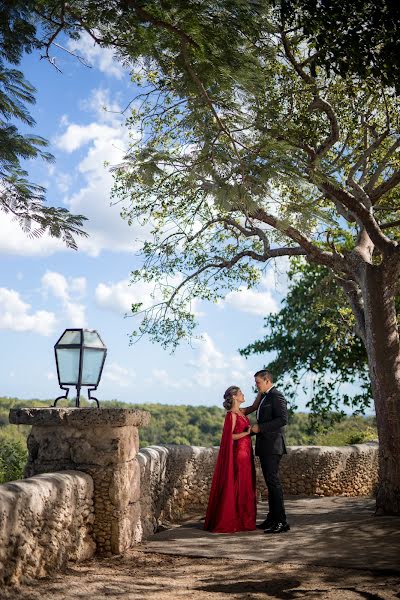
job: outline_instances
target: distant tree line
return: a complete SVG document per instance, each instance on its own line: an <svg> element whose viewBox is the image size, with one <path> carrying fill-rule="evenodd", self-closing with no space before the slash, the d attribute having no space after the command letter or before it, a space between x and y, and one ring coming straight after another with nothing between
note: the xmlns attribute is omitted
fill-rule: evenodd
<svg viewBox="0 0 400 600"><path fill-rule="evenodd" d="M222 408L201 406L148 404L130 404L114 400L102 402L102 407L112 407L135 408L150 411L151 417L150 426L140 429L140 447L162 444L178 444L202 446L219 446L221 433L225 412ZM316 429L310 426L309 414L300 412L291 414L287 432L287 441L289 445L347 445L377 439L377 435L374 417L355 416L343 418L333 426ZM0 483L22 478L27 457L26 442L30 427L22 425L10 425L8 420L9 408L25 407L31 405L39 407L49 406L52 401L30 400L22 400L15 398L1 397L0 402Z"/></svg>

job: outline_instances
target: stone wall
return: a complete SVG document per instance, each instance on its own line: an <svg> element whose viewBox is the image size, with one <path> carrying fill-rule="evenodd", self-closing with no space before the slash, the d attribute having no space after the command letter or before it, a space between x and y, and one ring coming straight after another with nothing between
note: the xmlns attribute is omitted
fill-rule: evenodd
<svg viewBox="0 0 400 600"><path fill-rule="evenodd" d="M140 451L136 458L140 465L141 489L141 517L135 539L140 539L153 533L163 523L181 519L187 513L193 511L205 511L207 504L218 448L208 448L172 445L146 447ZM319 447L315 446L291 447L282 459L281 471L285 495L354 496L370 496L374 494L377 481L378 459L378 445L373 443L341 447ZM258 460L256 460L258 498L266 497L266 490Z"/></svg>
<svg viewBox="0 0 400 600"><path fill-rule="evenodd" d="M10 423L33 425L28 440L29 455L25 473L28 477L41 473L68 470L76 470L84 472L92 477L94 485L94 515L93 532L98 554L109 555L122 553L139 540L140 524L140 484L139 467L136 457L139 447L139 427L148 423L150 418L149 413L133 409L109 408L30 408L10 409Z"/></svg>
<svg viewBox="0 0 400 600"><path fill-rule="evenodd" d="M0 485L0 584L10 584L15 585L33 578L46 576L64 566L68 560L83 560L92 556L95 552L96 546L92 538L92 526L94 518L93 505L93 481L89 475L76 471L65 471L61 473L43 474L23 480Z"/></svg>

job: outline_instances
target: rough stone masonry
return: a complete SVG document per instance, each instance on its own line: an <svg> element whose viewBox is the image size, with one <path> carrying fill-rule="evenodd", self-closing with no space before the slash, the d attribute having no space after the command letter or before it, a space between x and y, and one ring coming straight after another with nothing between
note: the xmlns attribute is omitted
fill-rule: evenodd
<svg viewBox="0 0 400 600"><path fill-rule="evenodd" d="M94 487L94 513L93 534L99 554L118 554L123 552L135 543L140 521L140 468L136 458L139 447L138 427L148 425L150 418L149 412L131 409L108 408L97 409L91 408L31 408L11 409L10 416L10 423L33 425L28 440L29 457L24 477L30 477L37 474L69 470L79 470L92 476Z"/></svg>

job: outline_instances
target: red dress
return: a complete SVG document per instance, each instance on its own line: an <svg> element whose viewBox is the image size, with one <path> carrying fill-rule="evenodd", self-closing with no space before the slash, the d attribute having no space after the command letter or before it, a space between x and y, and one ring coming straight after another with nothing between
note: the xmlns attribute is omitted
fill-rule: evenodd
<svg viewBox="0 0 400 600"><path fill-rule="evenodd" d="M234 431L232 432L232 412L228 411L226 415L219 452L213 477L204 528L209 531L216 533L232 533L240 531L250 531L256 529L256 493L255 470L251 437L247 435L237 440L232 440L232 433L241 433L249 428L250 423L247 417L238 412Z"/></svg>

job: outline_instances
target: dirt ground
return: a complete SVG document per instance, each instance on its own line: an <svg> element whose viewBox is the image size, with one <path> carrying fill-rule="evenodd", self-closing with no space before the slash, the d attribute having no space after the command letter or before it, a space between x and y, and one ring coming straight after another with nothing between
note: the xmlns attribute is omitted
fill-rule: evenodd
<svg viewBox="0 0 400 600"><path fill-rule="evenodd" d="M194 558L161 554L150 554L135 550L124 556L117 556L106 559L95 559L79 564L70 563L65 572L57 574L52 578L43 579L17 589L0 589L0 600L76 600L80 599L109 600L117 599L122 600L193 600L245 600L274 599L293 600L298 599L317 600L375 600L400 598L400 573L393 572L313 567L296 564L275 565L270 563L209 558Z"/></svg>

